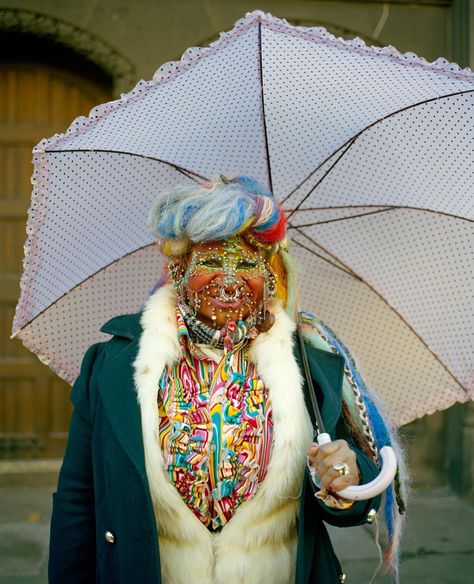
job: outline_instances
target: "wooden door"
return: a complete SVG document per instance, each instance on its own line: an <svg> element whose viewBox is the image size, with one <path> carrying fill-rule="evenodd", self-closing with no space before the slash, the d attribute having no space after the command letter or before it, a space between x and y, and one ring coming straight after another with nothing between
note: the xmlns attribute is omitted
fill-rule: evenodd
<svg viewBox="0 0 474 584"><path fill-rule="evenodd" d="M32 149L41 139L66 130L75 117L88 114L93 105L110 100L110 92L106 87L77 74L50 65L38 63L0 63L0 339L0 458L59 457L63 454L71 410L69 400L70 388L56 376L32 354L24 348L19 340L9 340L14 310L19 294L19 281L22 269L23 247L26 235L25 226L31 193Z"/></svg>

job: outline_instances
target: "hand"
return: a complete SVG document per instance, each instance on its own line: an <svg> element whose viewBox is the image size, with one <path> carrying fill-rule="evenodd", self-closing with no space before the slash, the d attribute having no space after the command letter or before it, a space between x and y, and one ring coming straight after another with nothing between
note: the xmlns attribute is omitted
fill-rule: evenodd
<svg viewBox="0 0 474 584"><path fill-rule="evenodd" d="M312 444L308 451L310 465L314 467L322 488L330 492L336 492L350 486L359 484L360 478L355 452L350 448L345 440L336 440L320 446L316 444ZM336 463L346 463L350 469L350 474L342 475L332 467Z"/></svg>

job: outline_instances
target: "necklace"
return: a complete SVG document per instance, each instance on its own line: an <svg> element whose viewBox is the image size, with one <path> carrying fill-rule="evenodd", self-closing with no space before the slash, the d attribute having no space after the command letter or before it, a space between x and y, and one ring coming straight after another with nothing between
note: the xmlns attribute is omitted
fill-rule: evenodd
<svg viewBox="0 0 474 584"><path fill-rule="evenodd" d="M210 345L220 349L230 349L247 339L252 339L256 337L258 333L257 329L253 321L229 321L225 326L220 329L215 329L207 325L197 318L186 304L180 302L178 306L182 314L193 342Z"/></svg>

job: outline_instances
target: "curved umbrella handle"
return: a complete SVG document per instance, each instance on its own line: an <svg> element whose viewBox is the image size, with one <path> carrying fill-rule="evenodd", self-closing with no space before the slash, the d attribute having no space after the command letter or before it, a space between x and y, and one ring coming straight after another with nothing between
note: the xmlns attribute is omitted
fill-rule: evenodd
<svg viewBox="0 0 474 584"><path fill-rule="evenodd" d="M384 446L380 451L380 455L382 459L382 467L378 476L367 484L348 487L340 491L337 491L337 495L345 499L352 500L365 500L370 499L383 492L390 484L394 479L397 468L397 460L392 446ZM332 441L328 433L322 433L317 436L318 445L322 445Z"/></svg>

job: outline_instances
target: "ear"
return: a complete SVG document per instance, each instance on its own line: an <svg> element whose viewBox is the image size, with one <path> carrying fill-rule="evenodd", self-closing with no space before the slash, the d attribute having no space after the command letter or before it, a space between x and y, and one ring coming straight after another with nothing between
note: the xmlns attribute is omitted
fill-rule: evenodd
<svg viewBox="0 0 474 584"><path fill-rule="evenodd" d="M186 267L185 261L183 257L179 257L177 258L173 258L168 264L168 270L172 281L176 288L178 288L182 285Z"/></svg>

